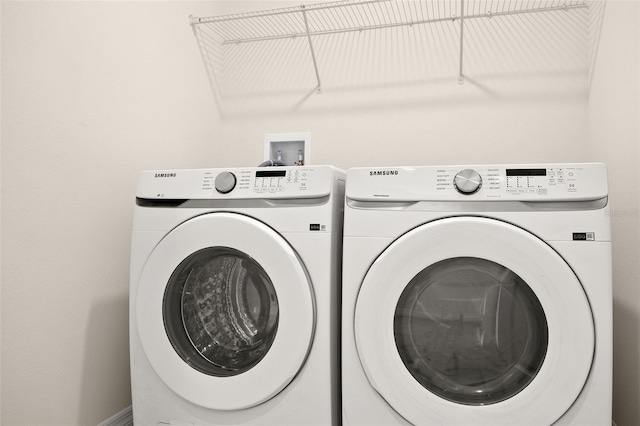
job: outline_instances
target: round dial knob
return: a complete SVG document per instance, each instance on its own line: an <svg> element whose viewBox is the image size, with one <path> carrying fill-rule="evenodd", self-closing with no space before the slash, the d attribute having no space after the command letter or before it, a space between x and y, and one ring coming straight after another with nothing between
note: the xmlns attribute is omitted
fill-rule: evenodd
<svg viewBox="0 0 640 426"><path fill-rule="evenodd" d="M236 184L236 178L234 174L230 172L222 172L216 176L214 184L216 190L220 193L225 194L231 192L235 188Z"/></svg>
<svg viewBox="0 0 640 426"><path fill-rule="evenodd" d="M454 185L457 191L463 194L468 195L472 194L479 190L482 184L482 178L478 172L474 170L470 169L464 169L456 174L454 178Z"/></svg>

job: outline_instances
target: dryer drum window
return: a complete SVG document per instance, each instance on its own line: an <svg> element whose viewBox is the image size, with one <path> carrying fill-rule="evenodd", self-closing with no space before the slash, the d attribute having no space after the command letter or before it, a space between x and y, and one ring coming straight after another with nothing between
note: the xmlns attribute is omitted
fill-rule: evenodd
<svg viewBox="0 0 640 426"><path fill-rule="evenodd" d="M449 401L469 405L491 404L506 400L521 391L532 381L543 364L548 344L548 331L546 318L540 302L529 286L514 272L492 261L473 257L460 257L440 261L424 269L409 282L398 301L394 319L395 342L402 361L411 374L425 389Z"/></svg>
<svg viewBox="0 0 640 426"><path fill-rule="evenodd" d="M163 316L166 333L176 351L191 367L205 374L222 377L240 374L247 371L259 363L270 349L277 331L279 312L277 296L273 284L265 271L254 259L242 252L228 247L210 247L194 253L182 261L172 274L166 287L163 303Z"/></svg>

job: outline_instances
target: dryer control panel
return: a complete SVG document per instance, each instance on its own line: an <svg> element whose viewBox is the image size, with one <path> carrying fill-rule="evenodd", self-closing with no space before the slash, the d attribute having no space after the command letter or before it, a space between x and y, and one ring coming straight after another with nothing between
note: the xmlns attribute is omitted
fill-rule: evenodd
<svg viewBox="0 0 640 426"><path fill-rule="evenodd" d="M348 170L346 196L350 199L364 201L382 200L391 201L479 201L485 200L520 201L582 201L602 199L608 195L606 165L599 163L586 163L576 164L568 164L527 165L430 166L375 168L358 168Z"/></svg>
<svg viewBox="0 0 640 426"><path fill-rule="evenodd" d="M289 167L205 169L150 171L142 172L139 178L137 197L148 199L258 199L311 198L323 197L330 194L334 179L344 173L331 166L294 166Z"/></svg>

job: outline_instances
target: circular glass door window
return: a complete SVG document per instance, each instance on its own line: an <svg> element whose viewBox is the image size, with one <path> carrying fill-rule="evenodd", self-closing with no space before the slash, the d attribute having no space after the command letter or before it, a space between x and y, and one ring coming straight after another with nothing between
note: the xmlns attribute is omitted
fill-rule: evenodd
<svg viewBox="0 0 640 426"><path fill-rule="evenodd" d="M425 388L444 399L461 404L474 405L491 404L506 400L521 391L533 380L543 363L548 345L547 321L540 302L529 286L511 270L489 260L471 257L459 257L438 262L423 270L412 279L403 292L396 307L394 321L394 337L400 357L412 376Z"/></svg>
<svg viewBox="0 0 640 426"><path fill-rule="evenodd" d="M273 284L262 267L252 258L237 250L225 247L210 247L194 253L181 262L171 276L165 291L163 303L163 317L166 332L175 350L188 365L205 374L222 377L237 375L247 371L259 363L269 350L275 337L278 325L278 302Z"/></svg>

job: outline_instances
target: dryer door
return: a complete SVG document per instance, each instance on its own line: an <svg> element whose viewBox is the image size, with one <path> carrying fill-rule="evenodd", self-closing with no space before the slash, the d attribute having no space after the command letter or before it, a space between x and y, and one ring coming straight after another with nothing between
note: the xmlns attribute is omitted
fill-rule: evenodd
<svg viewBox="0 0 640 426"><path fill-rule="evenodd" d="M288 385L303 365L313 339L315 314L312 287L304 266L290 245L275 231L258 221L243 215L230 213L211 213L194 218L176 227L155 248L144 267L135 301L140 338L146 354L156 372L169 388L192 403L212 409L235 410L251 407L270 399Z"/></svg>
<svg viewBox="0 0 640 426"><path fill-rule="evenodd" d="M393 242L372 264L361 285L355 312L355 335L359 358L371 384L399 414L414 424L464 424L485 425L552 424L566 412L579 395L588 377L594 353L594 325L589 303L579 280L559 254L543 241L518 227L493 219L474 217L457 217L438 220L418 227Z"/></svg>

